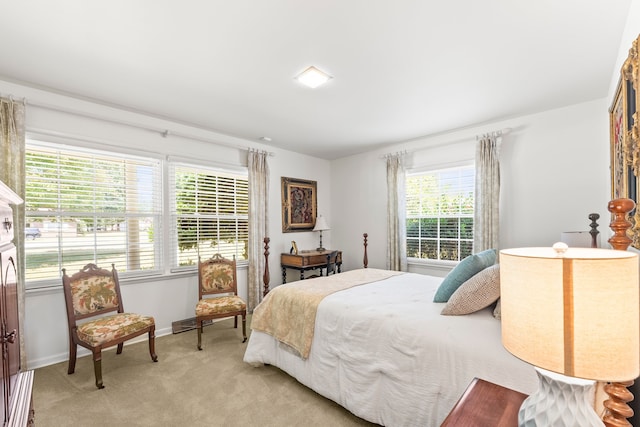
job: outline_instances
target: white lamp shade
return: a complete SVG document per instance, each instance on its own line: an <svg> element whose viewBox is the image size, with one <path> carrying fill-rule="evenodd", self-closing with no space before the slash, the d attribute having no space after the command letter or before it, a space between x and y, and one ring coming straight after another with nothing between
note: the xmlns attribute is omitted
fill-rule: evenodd
<svg viewBox="0 0 640 427"><path fill-rule="evenodd" d="M314 231L321 231L328 230L330 229L327 224L323 216L321 215L316 218L315 228L314 226L313 232Z"/></svg>
<svg viewBox="0 0 640 427"><path fill-rule="evenodd" d="M638 255L630 252L602 249L570 248L561 254L550 248L520 248L500 251L501 308L502 312L502 338L504 347L515 356L538 367L569 376L602 381L626 381L637 378L640 368L639 352L640 346L639 291Z"/></svg>

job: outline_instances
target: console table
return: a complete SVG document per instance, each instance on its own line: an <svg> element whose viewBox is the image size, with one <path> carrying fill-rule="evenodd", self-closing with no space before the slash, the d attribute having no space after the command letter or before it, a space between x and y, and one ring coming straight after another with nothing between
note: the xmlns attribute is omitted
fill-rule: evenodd
<svg viewBox="0 0 640 427"><path fill-rule="evenodd" d="M322 269L326 267L327 263L327 255L333 251L325 249L324 251L310 250L299 251L298 254L282 253L281 256L281 261L282 275L283 279L282 284L286 283L286 275L287 269L292 269L300 271L300 280L305 280L304 272L308 270L315 270L319 269L322 275ZM341 272L342 256L342 252L339 250L336 258L336 265L339 273Z"/></svg>

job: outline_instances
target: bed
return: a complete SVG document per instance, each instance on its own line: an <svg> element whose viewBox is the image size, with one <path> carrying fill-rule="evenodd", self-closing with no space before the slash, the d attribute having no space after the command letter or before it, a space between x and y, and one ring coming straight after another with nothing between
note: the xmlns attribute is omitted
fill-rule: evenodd
<svg viewBox="0 0 640 427"><path fill-rule="evenodd" d="M288 288L324 286L334 278L349 281L370 277L372 281L329 294L318 305L308 355L298 346L283 343L268 333L253 329L244 357L244 361L256 366L267 364L276 366L318 393L336 402L358 416L373 423L390 426L439 426L472 380L478 377L529 394L537 388L538 380L533 368L506 351L501 344L500 321L494 317L493 305L472 314L461 316L442 316L441 312L446 303L433 303L434 295L443 279L414 273L402 273L379 279L384 270L360 269L331 276L312 279L286 284ZM281 285L270 292L261 305L285 290ZM253 315L260 314L260 306Z"/></svg>
<svg viewBox="0 0 640 427"><path fill-rule="evenodd" d="M364 268L333 275L285 284L268 291L268 267L264 275L266 297L253 313L251 334L243 360L257 367L266 364L276 366L319 394L336 402L354 414L370 422L388 426L439 426L475 377L479 378L528 394L538 389L538 379L534 367L510 354L503 346L501 340L501 325L495 303L466 315L442 315L443 310L456 298L451 295L448 303L433 301L439 298L445 279L421 274L393 272L367 268L367 235L364 234ZM626 250L630 242L626 236L628 207L622 208L618 199L609 203L609 210L615 217L611 224L613 235L608 241L614 249ZM597 247L597 214L590 214L591 246ZM600 413L604 397L601 383L594 397L594 407ZM318 304L300 304L301 295L311 294ZM478 267L477 271L500 270L498 265ZM268 258L268 238L265 238L265 258ZM472 273L474 279L482 274Z"/></svg>

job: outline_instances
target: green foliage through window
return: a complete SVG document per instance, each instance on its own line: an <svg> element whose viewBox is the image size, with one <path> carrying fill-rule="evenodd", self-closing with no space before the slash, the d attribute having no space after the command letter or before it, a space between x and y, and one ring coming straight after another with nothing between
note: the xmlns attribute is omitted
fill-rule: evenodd
<svg viewBox="0 0 640 427"><path fill-rule="evenodd" d="M232 174L202 167L183 165L174 165L172 171L175 193L173 211L173 221L177 245L175 249L176 267L196 264L198 256L204 259L218 253L229 258L235 256L237 260L248 259L248 180L246 175Z"/></svg>
<svg viewBox="0 0 640 427"><path fill-rule="evenodd" d="M413 258L458 261L471 254L473 248L474 174L474 166L461 167L408 175L406 181L406 212L407 256Z"/></svg>
<svg viewBox="0 0 640 427"><path fill-rule="evenodd" d="M88 263L109 267L113 262L121 276L159 274L177 267L196 265L198 257L207 258L218 252L228 258L247 259L248 245L248 181L246 173L232 173L208 167L187 165L168 161L168 180L163 180L164 160L27 139L26 151L26 227L25 232L26 278L28 287L49 286L52 280L60 281L62 267L71 272L78 271ZM169 212L163 212L163 181L168 199ZM168 233L169 241L165 248L164 239Z"/></svg>
<svg viewBox="0 0 640 427"><path fill-rule="evenodd" d="M161 242L154 238L152 230L160 225L161 212L160 181L161 172L159 160L120 155L94 150L88 150L28 140L25 153L26 190L25 209L27 230L25 246L27 283L32 283L60 278L62 267L73 273L89 262L108 267L113 262L121 274L156 271L160 269L159 256Z"/></svg>

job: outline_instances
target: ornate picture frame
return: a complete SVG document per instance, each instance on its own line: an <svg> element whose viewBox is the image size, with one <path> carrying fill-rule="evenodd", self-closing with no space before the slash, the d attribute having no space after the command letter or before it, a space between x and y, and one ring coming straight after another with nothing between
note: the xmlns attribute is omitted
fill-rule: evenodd
<svg viewBox="0 0 640 427"><path fill-rule="evenodd" d="M317 214L317 182L315 181L291 178L287 177L281 177L282 206L282 230L284 233L289 232L310 231L314 228Z"/></svg>
<svg viewBox="0 0 640 427"><path fill-rule="evenodd" d="M611 198L630 198L638 204L638 190L640 186L640 119L638 108L640 104L640 58L638 47L640 36L633 42L629 51L629 55L622 66L620 78L609 113L610 121L611 183ZM627 233L632 240L632 246L640 249L640 209L634 209L629 216L632 226Z"/></svg>
<svg viewBox="0 0 640 427"><path fill-rule="evenodd" d="M628 162L625 161L625 147L627 146L626 139L628 126L627 119L626 103L624 101L626 89L626 84L624 92L622 89L624 80L620 79L615 94L613 102L609 110L610 122L610 149L611 163L610 167L611 177L611 199L627 198L628 194Z"/></svg>

